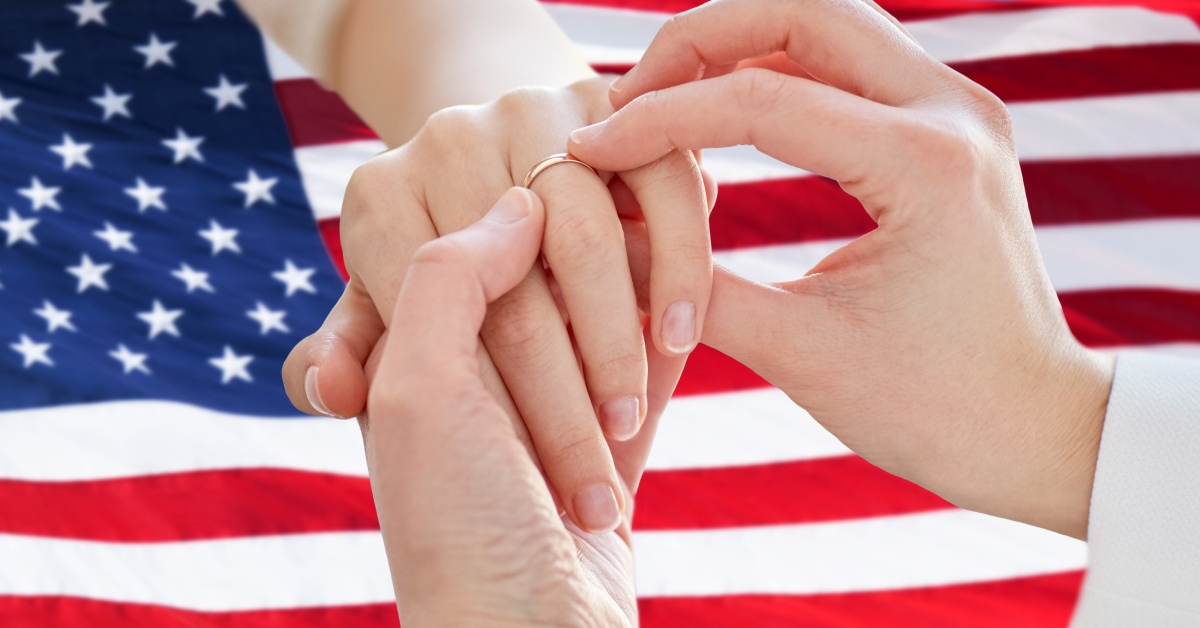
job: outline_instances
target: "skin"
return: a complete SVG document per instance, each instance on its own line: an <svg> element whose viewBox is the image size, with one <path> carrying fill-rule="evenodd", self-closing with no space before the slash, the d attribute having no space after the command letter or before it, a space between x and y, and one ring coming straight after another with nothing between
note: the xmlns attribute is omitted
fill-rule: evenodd
<svg viewBox="0 0 1200 628"><path fill-rule="evenodd" d="M1071 336L1037 250L1006 109L992 94L929 57L876 11L851 0L719 0L675 17L661 30L637 68L612 87L612 101L621 110L607 121L572 134L571 151L598 168L628 168L667 150L750 144L785 162L834 179L860 200L879 228L826 257L804 277L782 284L763 286L717 270L704 342L738 359L784 391L855 452L884 469L923 486L962 507L1085 538L1092 482L1114 365L1111 358L1085 349ZM809 78L751 68L701 82L690 82L705 69L771 53L783 54Z"/></svg>
<svg viewBox="0 0 1200 628"><path fill-rule="evenodd" d="M490 304L523 282L540 249L547 216L537 196L514 187L476 225L418 247L409 265L379 362L375 386L369 398L370 419L363 422L368 464L402 623L406 626L622 626L637 624L628 517L623 517L618 531L592 535L561 519L542 476L501 404L485 384L477 354L477 338Z"/></svg>
<svg viewBox="0 0 1200 628"><path fill-rule="evenodd" d="M613 112L604 93L609 79L597 78L544 11L533 0L420 2L348 1L329 42L326 82L391 146L404 146L361 167L348 189L341 220L341 236L351 282L322 327L296 345L284 366L283 377L291 401L306 413L353 417L364 411L368 385L363 366L385 330L409 259L419 244L474 223L502 191L517 182L542 158L562 151L569 130L601 119ZM701 336L712 272L706 215L716 190L691 153L675 152L644 166L600 179L579 166L556 166L539 176L533 187L544 197L549 218L543 253L552 275L534 271L512 294L493 305L483 330L480 354L489 386L513 396L512 417L526 433L566 513L592 532L612 529L625 502L608 441L632 440L670 390L656 390L652 362L671 364L676 373ZM639 311L626 262L619 215L634 216L651 226L655 258L651 301ZM692 315L667 317L667 309L678 302ZM507 55L478 55L479 50L513 50ZM691 216L681 230L672 217ZM616 208L610 188L626 201ZM450 105L474 102L488 104L444 109ZM643 333L642 317L648 316L650 333ZM658 378L674 387L674 377Z"/></svg>
<svg viewBox="0 0 1200 628"><path fill-rule="evenodd" d="M610 442L634 439L642 423L668 399L686 355L648 350L641 317L626 256L618 211L605 181L580 165L564 164L547 169L531 186L545 200L548 218L541 251L555 281L541 268L533 269L519 286L491 305L481 333L480 357L489 386L513 398L512 419L523 426L562 507L572 520L593 533L612 530L626 505ZM387 325L410 258L422 243L468 226L485 213L491 202L546 155L558 150L571 129L608 116L612 110L606 95L607 79L591 79L563 89L530 88L514 91L487 105L450 108L434 116L414 140L359 167L348 186L342 214L342 239L350 280L346 292L321 329L295 347L284 366L284 381L293 403L302 410L354 417L362 411L368 386L363 366ZM619 175L627 205L619 212L652 221L651 214L694 214L694 228L677 233L651 229L651 249L676 251L674 265L653 267L651 292L656 271L667 303L680 299L678 289L700 294L692 300L707 304L711 273L705 184L691 152L677 151ZM610 420L607 402L634 399L634 415L621 425ZM672 376L656 376L657 368L670 368ZM669 389L651 389L660 382L669 383ZM662 275L673 278L664 288Z"/></svg>
<svg viewBox="0 0 1200 628"><path fill-rule="evenodd" d="M618 114L571 136L571 151L599 168L621 171L678 151L746 143L790 164L837 179L880 226L831 255L796 281L772 285L753 283L716 269L703 341L743 362L778 386L859 455L891 472L916 482L960 506L1084 538L1097 452L1113 370L1111 359L1086 350L1071 337L1037 251L1006 110L994 96L930 58L880 13L853 0L717 0L673 19L654 41L642 63L609 93ZM599 541L622 535L580 535L570 524L556 525L555 508L513 423L504 421L506 396L490 387L473 342L487 302L517 282L535 256L537 235L514 235L541 215L534 203L527 219L450 236L464 239L423 248L415 257L390 329L406 339L387 343L371 397L367 456L405 625L622 625L633 621L627 546ZM629 219L622 222L635 292L647 300L652 256L646 225ZM623 479L639 475L645 450L620 456L619 446L649 447L646 431L613 449ZM768 58L782 73L741 61ZM435 385L451 394L421 395Z"/></svg>

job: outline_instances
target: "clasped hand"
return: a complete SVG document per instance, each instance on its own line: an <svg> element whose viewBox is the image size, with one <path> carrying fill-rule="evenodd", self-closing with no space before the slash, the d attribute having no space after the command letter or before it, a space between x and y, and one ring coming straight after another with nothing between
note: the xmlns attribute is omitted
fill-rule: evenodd
<svg viewBox="0 0 1200 628"><path fill-rule="evenodd" d="M374 207L349 236L376 239L370 248L346 249L352 283L321 339L296 348L284 375L300 408L311 409L303 375L320 362L319 399L335 414L357 414L368 395L362 366L383 329L390 331L369 400L368 456L402 615L458 624L468 620L556 624L636 623L627 539L632 497L660 413L691 345L668 342L671 303L695 305L694 336L748 365L782 390L867 461L932 490L956 505L1083 537L1113 362L1078 345L1068 330L1037 250L1005 108L993 95L929 57L878 9L857 0L716 0L672 19L659 33L640 64L607 92L615 113L571 134L568 148L577 157L628 182L602 190L586 176L540 191L547 209L524 191L509 192L482 223L412 252L415 241L458 230L500 192L431 196L417 174L439 179L456 170L414 167L421 141L364 169L347 196L348 219L360 204ZM691 150L747 143L778 159L838 181L879 225L790 283L761 285L710 267L705 215L714 190L696 169ZM556 209L585 194L612 199L587 219L607 221L608 231L573 248L556 249ZM604 405L645 383L645 425L632 441ZM493 135L438 140L454 154L478 156ZM650 313L649 350L621 340L641 333L637 304ZM541 248L566 305L559 315L544 269L533 262ZM575 495L561 506L592 535L559 522L553 496ZM566 323L574 330L587 389L580 383ZM615 505L586 492L598 483L615 489ZM436 205L460 213L433 232ZM425 600L455 600L468 610L455 614ZM605 250L602 267L570 265ZM552 309L556 326L539 329L520 322L548 320ZM602 525L588 524L594 514L615 514ZM654 185L631 183L651 171ZM480 328L487 352L474 344ZM553 490L540 481L539 461Z"/></svg>

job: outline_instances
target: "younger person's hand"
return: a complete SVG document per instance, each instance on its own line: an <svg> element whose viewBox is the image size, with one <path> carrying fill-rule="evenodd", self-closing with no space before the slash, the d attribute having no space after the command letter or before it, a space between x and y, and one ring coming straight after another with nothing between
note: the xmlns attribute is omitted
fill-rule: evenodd
<svg viewBox="0 0 1200 628"><path fill-rule="evenodd" d="M1112 360L1084 349L1071 335L1038 253L1006 109L995 96L928 56L880 13L858 0L716 0L672 19L657 35L640 64L613 87L612 100L620 109L611 119L572 134L571 151L592 166L614 170L630 169L672 151L747 144L792 165L835 179L860 201L879 227L827 257L800 279L776 285L760 285L718 270L703 341L746 364L787 393L854 451L886 470L925 486L957 505L1084 538L1100 435L1113 371ZM770 53L782 53L810 79L753 67L694 82L694 78Z"/></svg>

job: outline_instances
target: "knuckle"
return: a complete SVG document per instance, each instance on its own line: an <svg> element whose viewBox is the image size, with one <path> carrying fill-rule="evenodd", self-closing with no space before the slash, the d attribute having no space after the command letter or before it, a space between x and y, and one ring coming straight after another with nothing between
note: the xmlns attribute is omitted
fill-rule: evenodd
<svg viewBox="0 0 1200 628"><path fill-rule="evenodd" d="M469 258L467 254L457 242L449 238L439 238L425 243L418 247L411 259L408 272L410 277L419 274L433 274L442 276L449 280L458 280L469 267Z"/></svg>
<svg viewBox="0 0 1200 628"><path fill-rule="evenodd" d="M491 305L483 326L483 335L488 345L499 353L515 354L526 359L548 354L552 337L546 333L546 324L541 310L533 299L525 298L518 294L511 294L503 297Z"/></svg>
<svg viewBox="0 0 1200 628"><path fill-rule="evenodd" d="M619 223L609 226L604 220L582 207L571 207L557 212L547 226L545 246L546 255L552 261L570 259L575 272L591 276L611 266L612 256L609 249L614 249L614 243L619 241Z"/></svg>
<svg viewBox="0 0 1200 628"><path fill-rule="evenodd" d="M740 104L748 111L770 111L778 108L786 96L786 91L788 84L787 77L780 73L760 68L748 68L735 73L739 82L737 93L741 100Z"/></svg>
<svg viewBox="0 0 1200 628"><path fill-rule="evenodd" d="M476 114L478 108L474 106L461 105L446 108L432 114L428 119L414 140L414 144L424 150L442 151L447 150L460 150L480 132Z"/></svg>
<svg viewBox="0 0 1200 628"><path fill-rule="evenodd" d="M581 468L598 457L598 450L605 446L597 426L593 422L591 426L580 426L564 430L550 438L548 445L550 450L546 461L549 467L560 468Z"/></svg>
<svg viewBox="0 0 1200 628"><path fill-rule="evenodd" d="M644 351L638 351L602 357L590 363L586 354L584 356L584 364L589 374L589 388L598 388L597 392L614 390L622 392L632 389L635 384L644 380L646 371L646 356Z"/></svg>
<svg viewBox="0 0 1200 628"><path fill-rule="evenodd" d="M508 91L495 100L492 105L495 112L506 119L518 118L526 116L538 111L542 111L552 98L552 93L549 88L541 87L525 86Z"/></svg>
<svg viewBox="0 0 1200 628"><path fill-rule="evenodd" d="M347 185L343 199L342 220L352 222L357 216L378 211L382 204L378 201L388 197L388 191L394 183L398 172L404 169L404 151L396 150L377 155L355 168Z"/></svg>

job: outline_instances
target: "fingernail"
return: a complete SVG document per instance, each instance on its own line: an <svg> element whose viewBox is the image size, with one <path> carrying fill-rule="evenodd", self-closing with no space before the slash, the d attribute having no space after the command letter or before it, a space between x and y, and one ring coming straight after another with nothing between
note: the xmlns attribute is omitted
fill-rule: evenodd
<svg viewBox="0 0 1200 628"><path fill-rule="evenodd" d="M608 436L614 440L625 441L636 435L639 427L639 399L633 396L609 400L599 407L602 427Z"/></svg>
<svg viewBox="0 0 1200 628"><path fill-rule="evenodd" d="M600 122L595 124L575 130L569 136L570 142L576 144L584 144L596 138L603 129L605 122Z"/></svg>
<svg viewBox="0 0 1200 628"><path fill-rule="evenodd" d="M666 310L663 316L661 331L661 339L664 347L675 354L684 354L689 352L695 347L695 325L696 311L693 303L686 301L679 301L670 305Z"/></svg>
<svg viewBox="0 0 1200 628"><path fill-rule="evenodd" d="M616 79L613 83L610 84L610 93L620 93L624 88L627 82L627 77L631 75L636 67L636 65L624 74Z"/></svg>
<svg viewBox="0 0 1200 628"><path fill-rule="evenodd" d="M589 533L598 534L612 531L617 527L620 521L620 513L615 494L610 486L606 484L594 484L579 491L574 497L573 501L575 513L579 520L577 523Z"/></svg>
<svg viewBox="0 0 1200 628"><path fill-rule="evenodd" d="M310 366L306 372L305 381L305 390L306 396L310 404L319 412L327 416L334 417L335 415L329 411L321 399L318 387L318 379L319 367L315 366Z"/></svg>
<svg viewBox="0 0 1200 628"><path fill-rule="evenodd" d="M485 217L490 221L503 224L510 224L518 222L529 216L531 209L531 201L528 190L514 187L505 192Z"/></svg>

